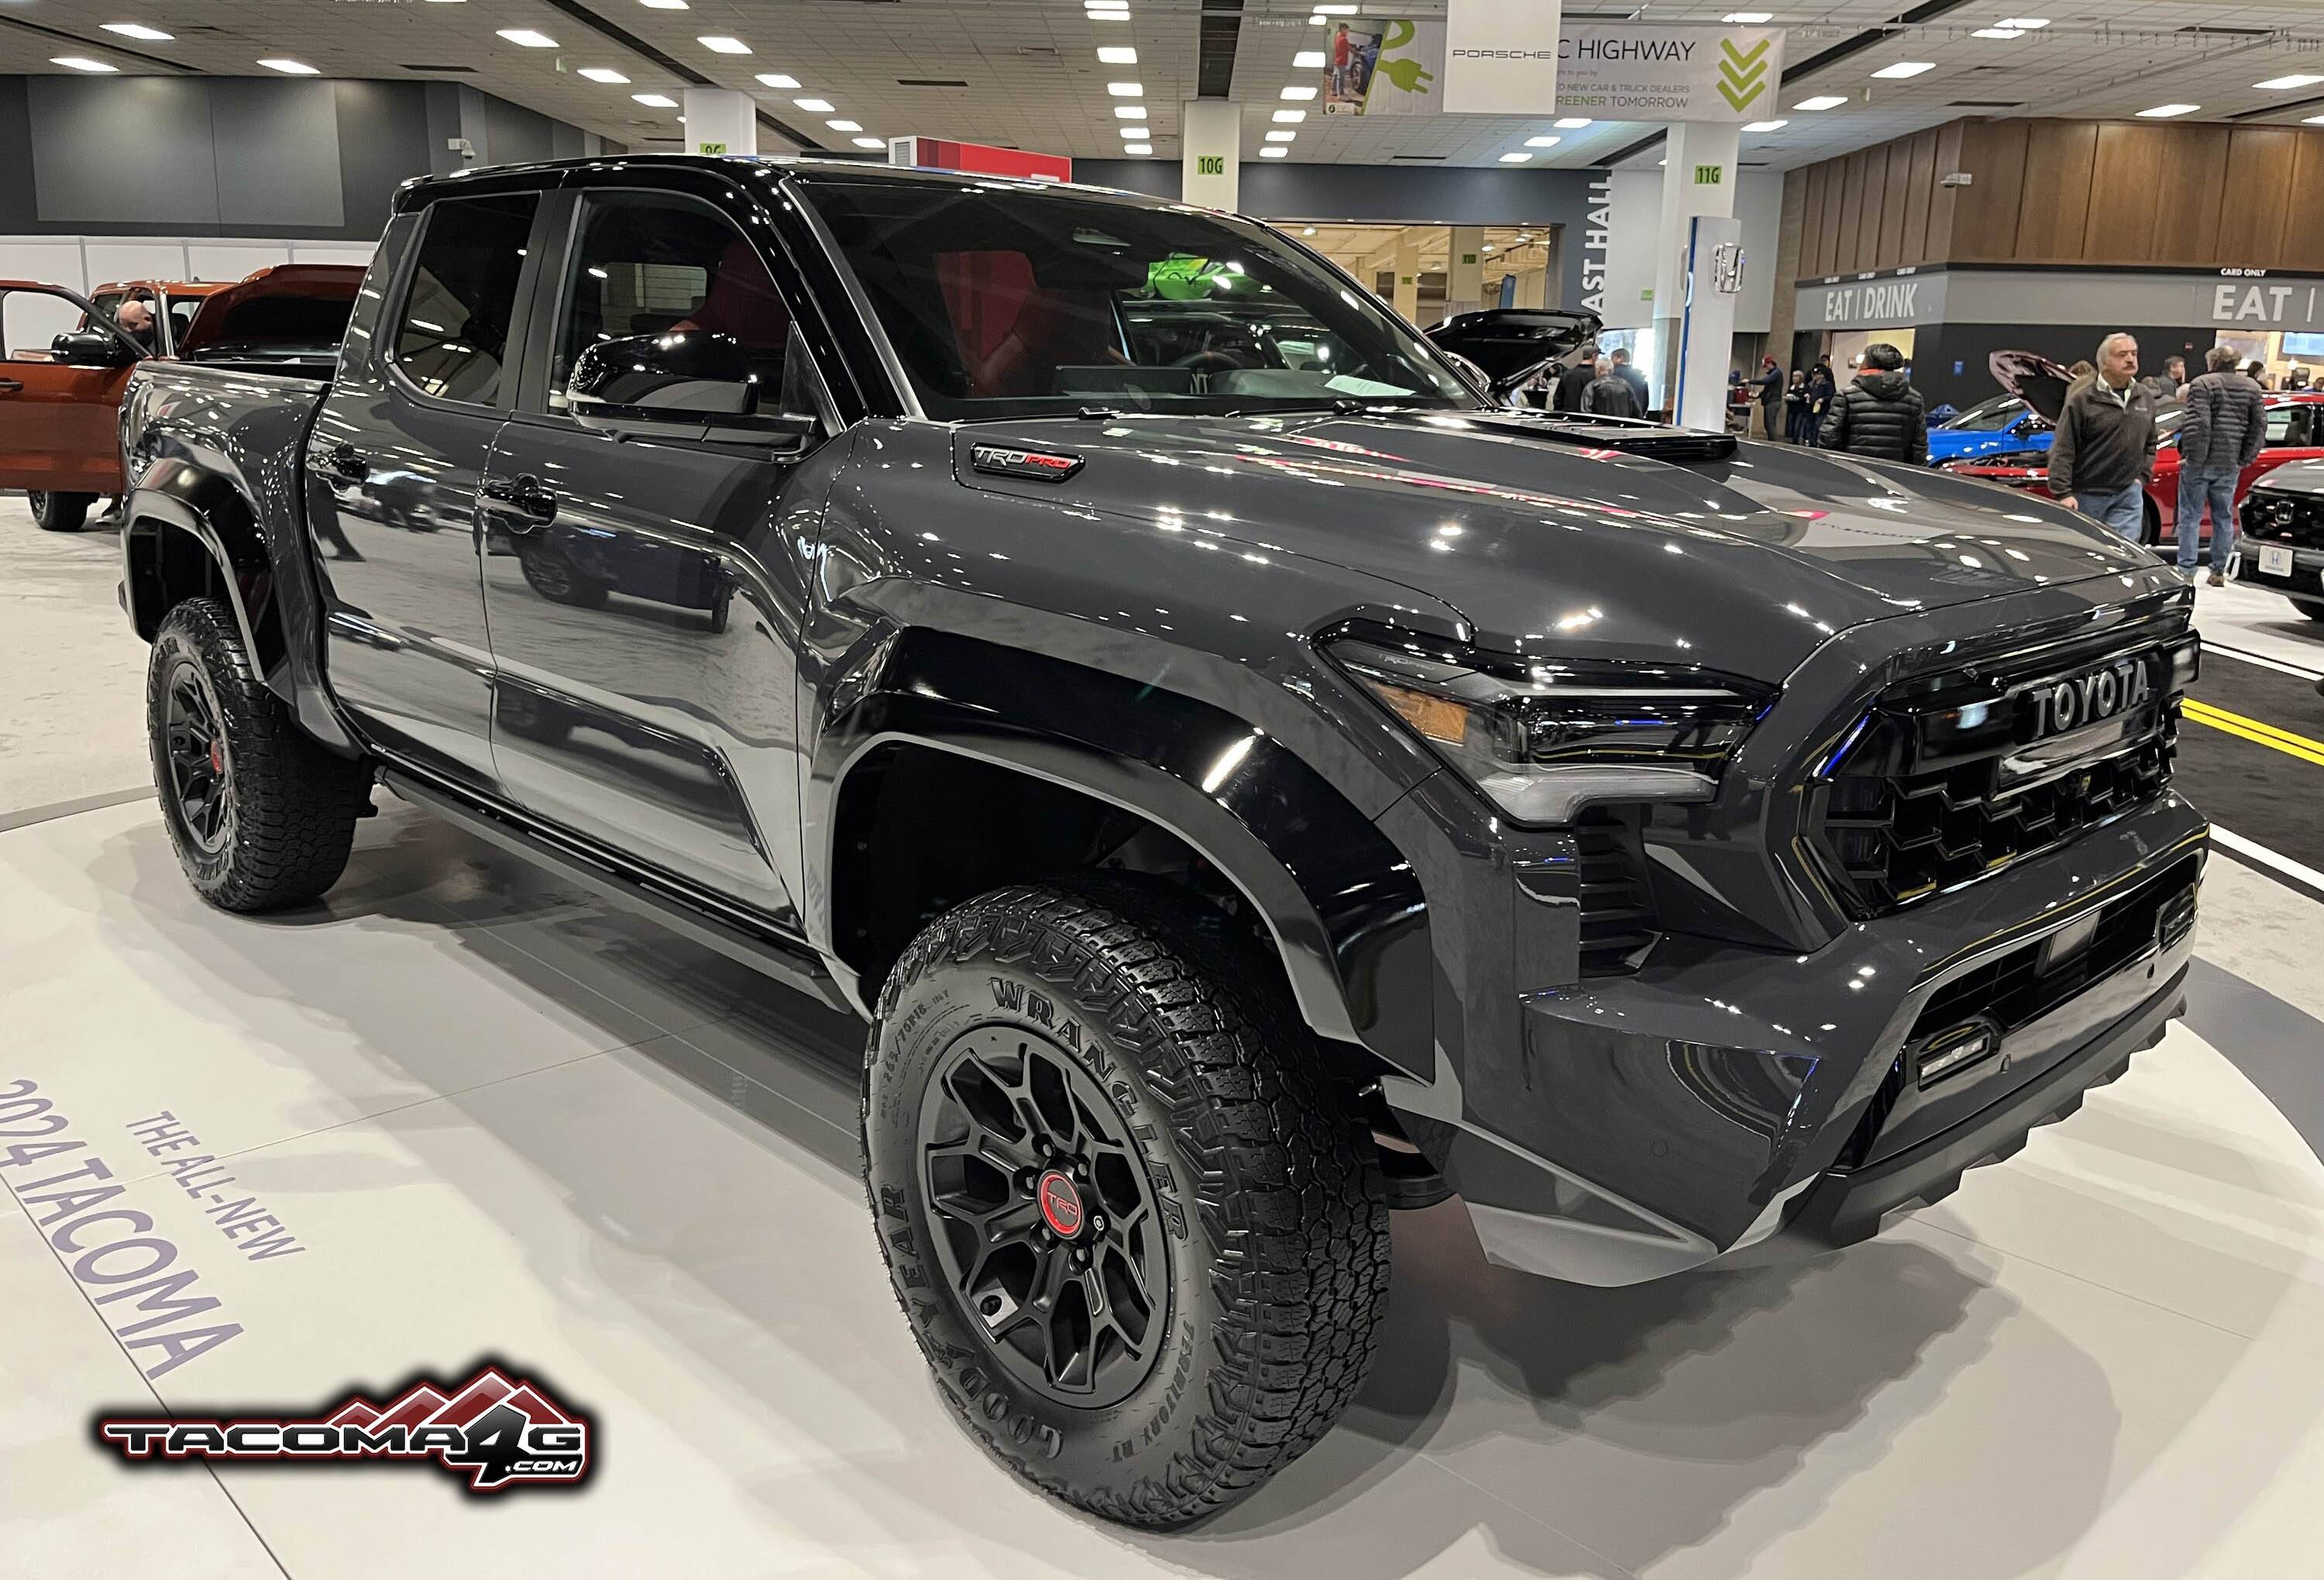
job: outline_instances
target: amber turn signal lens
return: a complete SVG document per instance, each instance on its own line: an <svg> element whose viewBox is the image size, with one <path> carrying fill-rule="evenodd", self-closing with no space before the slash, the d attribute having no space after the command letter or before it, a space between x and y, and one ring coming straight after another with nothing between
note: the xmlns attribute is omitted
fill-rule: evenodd
<svg viewBox="0 0 2324 1580"><path fill-rule="evenodd" d="M1453 744L1463 742L1468 709L1460 703L1416 690L1374 683L1375 692L1404 720L1425 737Z"/></svg>

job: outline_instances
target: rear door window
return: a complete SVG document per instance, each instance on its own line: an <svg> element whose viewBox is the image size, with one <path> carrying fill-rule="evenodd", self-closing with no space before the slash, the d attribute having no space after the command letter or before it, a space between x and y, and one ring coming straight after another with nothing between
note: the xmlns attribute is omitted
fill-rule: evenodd
<svg viewBox="0 0 2324 1580"><path fill-rule="evenodd" d="M438 201L428 211L405 298L391 342L391 358L401 374L424 393L448 401L488 406L497 402L503 390L516 293L540 195L524 192Z"/></svg>

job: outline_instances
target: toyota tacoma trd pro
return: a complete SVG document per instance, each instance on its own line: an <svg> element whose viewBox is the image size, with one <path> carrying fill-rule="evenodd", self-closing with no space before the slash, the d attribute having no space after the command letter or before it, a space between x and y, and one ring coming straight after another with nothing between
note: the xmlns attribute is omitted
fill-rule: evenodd
<svg viewBox="0 0 2324 1580"><path fill-rule="evenodd" d="M869 1208L904 1317L960 1420L1026 1481L1114 1520L1182 1525L1245 1495L1321 1437L1361 1386L1389 1287L1388 1210L1458 1197L1494 1263L1602 1286L1851 1242L2075 1107L2180 1012L2208 825L2170 786L2181 690L2197 665L2189 590L2153 557L2061 507L1972 480L1722 436L1495 408L1414 330L1322 258L1259 223L1125 194L834 162L663 155L475 171L402 190L331 375L149 363L127 393L124 605L151 651L151 747L166 826L194 887L228 910L299 904L332 885L377 783L867 1019L862 1134ZM1151 332L1196 294L1251 331L1195 339Z"/></svg>

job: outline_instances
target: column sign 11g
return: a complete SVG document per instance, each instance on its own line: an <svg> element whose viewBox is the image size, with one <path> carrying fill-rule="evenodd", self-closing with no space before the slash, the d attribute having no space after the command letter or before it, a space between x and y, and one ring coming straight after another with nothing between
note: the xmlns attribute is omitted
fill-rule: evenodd
<svg viewBox="0 0 2324 1580"><path fill-rule="evenodd" d="M1723 185L1723 166L1720 164L1699 164L1694 167L1694 185Z"/></svg>

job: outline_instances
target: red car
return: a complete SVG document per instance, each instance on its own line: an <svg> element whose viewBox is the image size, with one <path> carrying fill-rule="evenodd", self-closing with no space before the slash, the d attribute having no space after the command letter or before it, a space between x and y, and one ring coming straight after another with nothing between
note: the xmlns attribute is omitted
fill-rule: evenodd
<svg viewBox="0 0 2324 1580"><path fill-rule="evenodd" d="M2238 509L2256 479L2275 467L2290 462L2324 457L2324 390L2264 394L2266 430L2260 456L2239 476L2236 494ZM2173 406L2158 414L2157 425L2161 434L2153 476L2146 489L2145 523L2141 541L2149 545L2176 545L2175 522L2181 461L2176 432L2185 415L2184 406ZM1943 464L1941 469L1960 475L1985 478L2048 495L2046 452L2006 452ZM2209 534L2208 520L2200 541L2208 544Z"/></svg>

